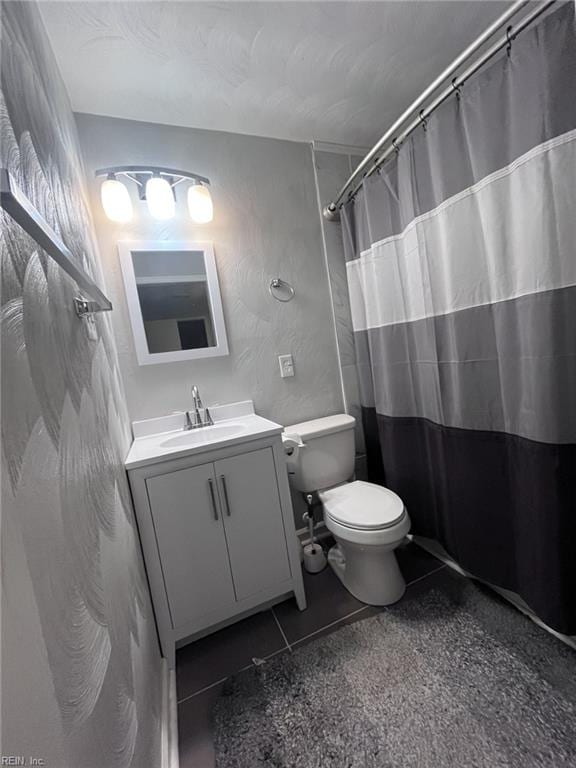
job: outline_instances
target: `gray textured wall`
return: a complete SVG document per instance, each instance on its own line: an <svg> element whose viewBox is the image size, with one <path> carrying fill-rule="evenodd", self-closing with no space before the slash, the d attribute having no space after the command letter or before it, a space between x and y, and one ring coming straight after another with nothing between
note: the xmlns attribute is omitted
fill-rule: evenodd
<svg viewBox="0 0 576 768"><path fill-rule="evenodd" d="M341 226L339 222L330 222L322 218L322 225L334 320L346 411L356 418L356 454L364 454L364 441L361 423L361 414L358 377L348 289ZM363 157L314 149L314 156L319 204L320 210L333 199Z"/></svg>
<svg viewBox="0 0 576 768"><path fill-rule="evenodd" d="M161 666L154 624L123 461L131 437L110 323L104 316L97 319L98 341L90 341L73 310L74 284L6 214L0 213L2 363L2 754L36 756L55 768L142 768L160 765ZM2 3L2 41L0 118L2 163L79 259L85 259L96 273L99 269L88 210L73 116L34 4Z"/></svg>
<svg viewBox="0 0 576 768"><path fill-rule="evenodd" d="M190 407L190 384L197 383L207 404L253 398L259 413L285 424L334 413L343 409L341 384L318 210L311 147L304 144L218 132L198 130L79 114L76 118L89 176L89 187L108 291L114 304L113 320L130 413L135 420ZM229 357L138 367L128 317L116 245L120 239L208 239L214 242L230 348ZM211 178L215 212L211 225L194 225L186 214L185 195L179 195L176 218L168 223L153 221L134 194L136 216L129 226L111 223L104 215L99 200L99 183L93 179L94 168L123 163L164 165L194 171ZM269 278L277 276L291 282L297 295L291 303L280 303L269 297ZM278 354L293 353L296 373L295 378L280 379L277 360Z"/></svg>

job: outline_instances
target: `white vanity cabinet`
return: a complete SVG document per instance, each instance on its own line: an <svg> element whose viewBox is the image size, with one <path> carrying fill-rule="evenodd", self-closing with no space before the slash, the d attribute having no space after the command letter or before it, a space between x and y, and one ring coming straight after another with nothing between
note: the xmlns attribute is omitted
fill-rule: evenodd
<svg viewBox="0 0 576 768"><path fill-rule="evenodd" d="M170 665L174 665L175 647L180 641L193 639L281 599L294 595L301 609L306 607L299 554L281 440L279 435L244 442L224 448L215 447L174 459L164 456L158 462L128 470L163 653Z"/></svg>
<svg viewBox="0 0 576 768"><path fill-rule="evenodd" d="M220 460L214 464L224 518L224 528L229 554L235 594L237 601L247 599L261 591L262 585L283 583L290 578L290 568L275 468L271 449L260 449Z"/></svg>
<svg viewBox="0 0 576 768"><path fill-rule="evenodd" d="M231 606L236 602L220 504L216 499L216 485L214 465L210 463L149 478L146 482L152 518L162 570L172 625L176 627L182 626L195 616L202 617L211 611L215 603L221 606Z"/></svg>

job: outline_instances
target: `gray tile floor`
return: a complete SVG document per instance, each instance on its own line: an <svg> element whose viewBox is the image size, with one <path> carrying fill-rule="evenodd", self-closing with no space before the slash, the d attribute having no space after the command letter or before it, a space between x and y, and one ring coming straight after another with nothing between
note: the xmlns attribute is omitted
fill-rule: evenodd
<svg viewBox="0 0 576 768"><path fill-rule="evenodd" d="M367 618L379 610L365 605L357 600L345 590L331 569L327 567L322 573L314 575L305 574L305 584L308 602L308 610L300 612L292 599L222 630L180 650L177 655L177 681L180 757L181 768L214 768L214 753L212 741L211 711L227 677L275 655L290 652L293 648L334 631L345 624ZM442 563L414 544L408 544L396 550L400 566L408 584L408 592L416 591L417 582L437 572L444 567Z"/></svg>

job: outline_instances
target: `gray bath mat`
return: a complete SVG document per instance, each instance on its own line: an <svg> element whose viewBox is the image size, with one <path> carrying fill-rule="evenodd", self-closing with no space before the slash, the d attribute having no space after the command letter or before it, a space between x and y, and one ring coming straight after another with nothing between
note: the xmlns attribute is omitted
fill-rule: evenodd
<svg viewBox="0 0 576 768"><path fill-rule="evenodd" d="M228 681L215 712L216 768L460 768L569 768L576 766L576 653L542 631L510 606L471 582L445 575L428 591L422 589L390 609L238 675Z"/></svg>

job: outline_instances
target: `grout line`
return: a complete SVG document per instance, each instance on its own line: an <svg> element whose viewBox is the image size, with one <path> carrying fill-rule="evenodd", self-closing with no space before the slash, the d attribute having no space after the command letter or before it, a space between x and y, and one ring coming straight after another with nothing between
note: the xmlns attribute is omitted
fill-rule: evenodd
<svg viewBox="0 0 576 768"><path fill-rule="evenodd" d="M262 657L261 662L266 662L271 659L278 655L283 653L290 649L291 652L291 648L285 648L283 647L272 653ZM230 674L237 674L248 670L255 667L259 666L259 664L256 664L252 662L251 663L243 667L236 672Z"/></svg>
<svg viewBox="0 0 576 768"><path fill-rule="evenodd" d="M275 613L274 608L272 608L271 611L278 627L285 643L289 651L292 652L292 648L277 617Z"/></svg>
<svg viewBox="0 0 576 768"><path fill-rule="evenodd" d="M331 627L340 623L349 618L366 610L372 606L365 605L364 606L321 627L313 632L306 635L294 642L292 646L295 646L301 642Z"/></svg>
<svg viewBox="0 0 576 768"><path fill-rule="evenodd" d="M351 617L373 607L373 606L366 605L334 621L327 624L311 633L300 638L292 644L292 647L309 638L333 626L338 624ZM447 567L446 564L441 564L440 566L425 574L411 581L406 583L406 587L410 586Z"/></svg>
<svg viewBox="0 0 576 768"><path fill-rule="evenodd" d="M226 681L232 676L257 666L252 662L247 665L239 669L233 671L228 675L190 694L182 699L178 700L178 704L182 703ZM280 654L285 652L287 650L292 650L288 644L288 648L283 647L266 656L262 657L262 661L267 661Z"/></svg>
<svg viewBox="0 0 576 768"><path fill-rule="evenodd" d="M200 689L177 701L177 704L181 704L198 695L218 685L223 683L227 680L229 676L226 676Z"/></svg>
<svg viewBox="0 0 576 768"><path fill-rule="evenodd" d="M439 571L447 567L444 563L438 567L431 571L411 581L406 583L406 588L418 582Z"/></svg>
<svg viewBox="0 0 576 768"><path fill-rule="evenodd" d="M274 608L270 609L286 645L286 648L282 648L262 658L266 661L287 650L291 652L295 646L327 629L344 621L373 607L374 606L365 605L333 621L302 637L290 644L275 613ZM196 696L226 681L231 676L247 670L255 666L253 662L208 685L177 701L178 704L183 703ZM408 587L447 567L447 563L442 563L440 566L425 574L409 582L405 582Z"/></svg>

